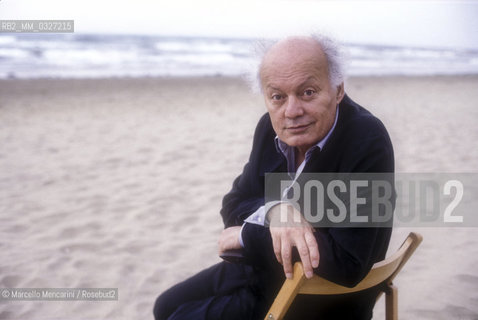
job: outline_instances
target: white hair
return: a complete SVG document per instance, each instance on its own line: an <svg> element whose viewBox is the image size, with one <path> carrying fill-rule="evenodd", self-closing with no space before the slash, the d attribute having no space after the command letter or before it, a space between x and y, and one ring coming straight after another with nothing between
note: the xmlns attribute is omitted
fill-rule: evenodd
<svg viewBox="0 0 478 320"><path fill-rule="evenodd" d="M309 36L318 43L322 50L326 58L328 66L328 75L330 83L334 86L338 86L344 82L345 75L344 74L344 65L343 50L337 41L327 36L319 34L313 34ZM250 85L251 89L255 92L262 92L260 73L264 57L273 45L274 45L280 40L259 40L254 46L253 51L256 61L252 72L245 76L247 81Z"/></svg>
<svg viewBox="0 0 478 320"><path fill-rule="evenodd" d="M319 34L315 34L311 36L319 44L323 51L327 60L328 66L329 75L329 80L333 86L339 86L344 80L344 70L343 53L341 47L338 42L329 37L324 36Z"/></svg>

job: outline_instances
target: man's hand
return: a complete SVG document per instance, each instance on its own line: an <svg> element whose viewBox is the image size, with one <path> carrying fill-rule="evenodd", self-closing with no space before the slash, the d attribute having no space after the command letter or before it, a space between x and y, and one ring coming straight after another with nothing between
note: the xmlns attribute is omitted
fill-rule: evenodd
<svg viewBox="0 0 478 320"><path fill-rule="evenodd" d="M242 248L239 241L239 237L241 229L241 227L237 226L233 227L230 227L223 230L218 241L219 252L219 256L227 250L234 249L238 249Z"/></svg>
<svg viewBox="0 0 478 320"><path fill-rule="evenodd" d="M275 206L269 211L268 215L270 223L270 230L273 243L274 252L279 263L283 264L284 272L287 278L292 278L292 247L296 246L304 268L305 274L307 278L313 277L313 268L317 268L319 264L319 254L318 245L313 233L313 228L303 217L300 212L288 204L284 203Z"/></svg>

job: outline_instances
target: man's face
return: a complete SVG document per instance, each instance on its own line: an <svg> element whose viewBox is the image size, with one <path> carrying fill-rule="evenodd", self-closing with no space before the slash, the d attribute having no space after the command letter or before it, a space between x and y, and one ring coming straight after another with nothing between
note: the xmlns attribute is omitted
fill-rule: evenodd
<svg viewBox="0 0 478 320"><path fill-rule="evenodd" d="M290 146L296 147L303 154L326 135L333 125L335 119L336 107L343 97L343 83L338 88L332 86L328 77L328 69L326 59L319 45L313 40L306 38L292 38L280 42L270 49L264 58L260 72L260 76L266 105L272 121L273 128L280 139Z"/></svg>

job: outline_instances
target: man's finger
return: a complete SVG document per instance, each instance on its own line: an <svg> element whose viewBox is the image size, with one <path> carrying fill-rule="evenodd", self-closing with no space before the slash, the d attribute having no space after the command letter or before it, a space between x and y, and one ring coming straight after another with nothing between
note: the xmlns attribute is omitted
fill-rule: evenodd
<svg viewBox="0 0 478 320"><path fill-rule="evenodd" d="M281 238L276 234L271 232L271 235L273 243L273 248L277 261L281 264L282 264L281 251Z"/></svg>
<svg viewBox="0 0 478 320"><path fill-rule="evenodd" d="M313 274L312 264L310 258L309 249L305 241L305 239L300 239L296 242L296 246L301 259L304 270L304 272L307 278L312 278Z"/></svg>
<svg viewBox="0 0 478 320"><path fill-rule="evenodd" d="M291 259L291 252L292 250L291 245L288 239L283 239L282 237L281 242L281 255L284 272L287 278L291 279L293 275Z"/></svg>
<svg viewBox="0 0 478 320"><path fill-rule="evenodd" d="M320 259L320 255L318 247L317 241L312 232L306 232L304 235L305 240L308 247L310 258L311 263L313 268L317 268L319 264Z"/></svg>

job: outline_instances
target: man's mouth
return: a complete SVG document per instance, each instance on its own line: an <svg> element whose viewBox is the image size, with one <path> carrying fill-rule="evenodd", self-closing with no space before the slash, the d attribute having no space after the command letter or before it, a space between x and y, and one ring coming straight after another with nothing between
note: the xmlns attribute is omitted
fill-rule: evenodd
<svg viewBox="0 0 478 320"><path fill-rule="evenodd" d="M311 124L309 123L307 124L301 125L297 125L286 127L286 130L293 133L300 133L307 130Z"/></svg>

